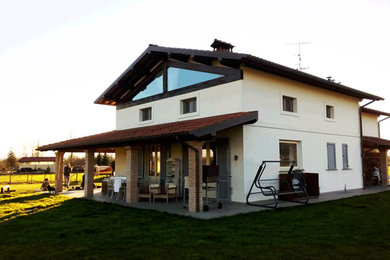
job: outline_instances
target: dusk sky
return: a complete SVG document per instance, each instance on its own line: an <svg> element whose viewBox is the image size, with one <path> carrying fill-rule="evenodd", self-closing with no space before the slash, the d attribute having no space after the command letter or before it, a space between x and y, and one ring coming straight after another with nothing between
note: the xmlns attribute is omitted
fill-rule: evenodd
<svg viewBox="0 0 390 260"><path fill-rule="evenodd" d="M294 1L288 0L258 1L169 1L69 0L0 0L0 78L1 98L0 107L1 115L0 158L6 158L10 148L19 156L31 153L31 147L38 143L42 145L77 137L85 136L115 129L115 107L94 104L95 99L151 44L165 46L211 50L210 45L215 38L229 42L236 46L234 52L247 53L293 68L298 68L298 45L293 43L308 42L301 46L302 64L305 72L324 78L330 76L344 85L383 97L385 101L375 102L371 108L390 112L390 33L390 1L370 0L334 0L322 1L310 0ZM390 119L382 123L382 138L390 139Z"/></svg>

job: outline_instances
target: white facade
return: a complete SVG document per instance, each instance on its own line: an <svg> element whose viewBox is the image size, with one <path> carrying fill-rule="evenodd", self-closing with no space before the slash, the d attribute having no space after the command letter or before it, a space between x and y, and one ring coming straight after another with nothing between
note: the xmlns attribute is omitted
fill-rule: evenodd
<svg viewBox="0 0 390 260"><path fill-rule="evenodd" d="M303 169L307 172L318 173L319 179L320 193L348 189L363 188L362 171L362 161L360 152L359 105L359 99L333 92L276 76L246 67L242 67L244 79L192 92L117 110L116 128L118 130L200 118L237 112L254 111L259 111L259 120L254 124L237 127L218 133L217 138L228 137L230 145L231 193L232 201L244 202L257 170L262 160L279 160L279 144L280 140L296 142L298 146L298 168ZM180 114L180 100L196 97L197 101L197 112L184 115ZM336 169L329 170L327 159L327 143L334 143L336 152ZM377 136L377 130L373 126L374 118L368 115L364 117L364 135ZM285 112L282 108L282 96L292 97L296 99L296 112ZM124 174L126 167L120 163L120 158L125 158L125 152L118 149L116 171L118 175ZM140 121L140 110L148 107L152 107L152 119L147 121ZM348 145L348 168L343 169L342 145ZM180 160L181 146L176 148L172 144L173 156ZM287 169L276 167L269 178L277 178L280 172ZM333 118L327 118L326 111L326 106L333 107Z"/></svg>
<svg viewBox="0 0 390 260"><path fill-rule="evenodd" d="M363 111L362 116L363 132L363 136L378 137L379 137L379 130L378 119L378 115L368 113L364 113Z"/></svg>

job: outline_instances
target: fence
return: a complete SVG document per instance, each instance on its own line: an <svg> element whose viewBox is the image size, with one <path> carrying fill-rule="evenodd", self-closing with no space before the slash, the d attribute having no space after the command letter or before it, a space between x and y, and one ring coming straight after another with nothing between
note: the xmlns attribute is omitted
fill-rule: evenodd
<svg viewBox="0 0 390 260"><path fill-rule="evenodd" d="M42 183L45 178L49 178L49 183L54 183L55 181L55 174L53 173L37 174L33 173L29 173L19 174L14 173L12 174L0 174L0 184L23 184L30 183L28 184L38 183ZM71 173L70 178L70 182L74 184L80 184L84 173Z"/></svg>

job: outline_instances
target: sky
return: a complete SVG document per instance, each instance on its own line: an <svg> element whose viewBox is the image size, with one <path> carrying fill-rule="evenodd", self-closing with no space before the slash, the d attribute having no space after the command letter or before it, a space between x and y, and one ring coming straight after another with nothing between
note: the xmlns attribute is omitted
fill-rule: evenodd
<svg viewBox="0 0 390 260"><path fill-rule="evenodd" d="M210 45L215 38L232 43L235 52L248 53L293 68L298 68L298 46L294 43L305 42L301 47L301 65L305 72L324 78L329 76L344 85L384 97L385 101L375 102L371 108L390 112L390 33L390 0L280 0L268 1L264 0L184 1L173 0L157 1L83 0L0 0L0 86L1 94L0 109L0 158L6 158L11 148L19 158L23 154L31 155L32 147L108 131L115 129L115 107L93 104L97 97L151 44L165 46L211 50ZM381 124L382 138L390 139L390 119Z"/></svg>

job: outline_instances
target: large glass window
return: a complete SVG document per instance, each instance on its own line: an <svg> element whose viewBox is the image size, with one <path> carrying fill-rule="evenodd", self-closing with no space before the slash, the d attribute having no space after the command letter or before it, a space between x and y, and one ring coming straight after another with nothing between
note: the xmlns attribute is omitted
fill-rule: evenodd
<svg viewBox="0 0 390 260"><path fill-rule="evenodd" d="M198 71L183 69L179 68L169 67L167 71L168 75L168 91L169 91L185 87L199 83L218 78L224 76L218 74L202 72Z"/></svg>
<svg viewBox="0 0 390 260"><path fill-rule="evenodd" d="M297 166L298 158L298 142L290 141L280 141L279 144L280 160L283 161L295 161L295 164L293 165ZM288 162L281 162L280 165L282 167L288 167L292 164Z"/></svg>
<svg viewBox="0 0 390 260"><path fill-rule="evenodd" d="M137 94L133 99L134 100L136 100L159 94L163 93L163 77L161 72L152 82L149 83L145 89Z"/></svg>

